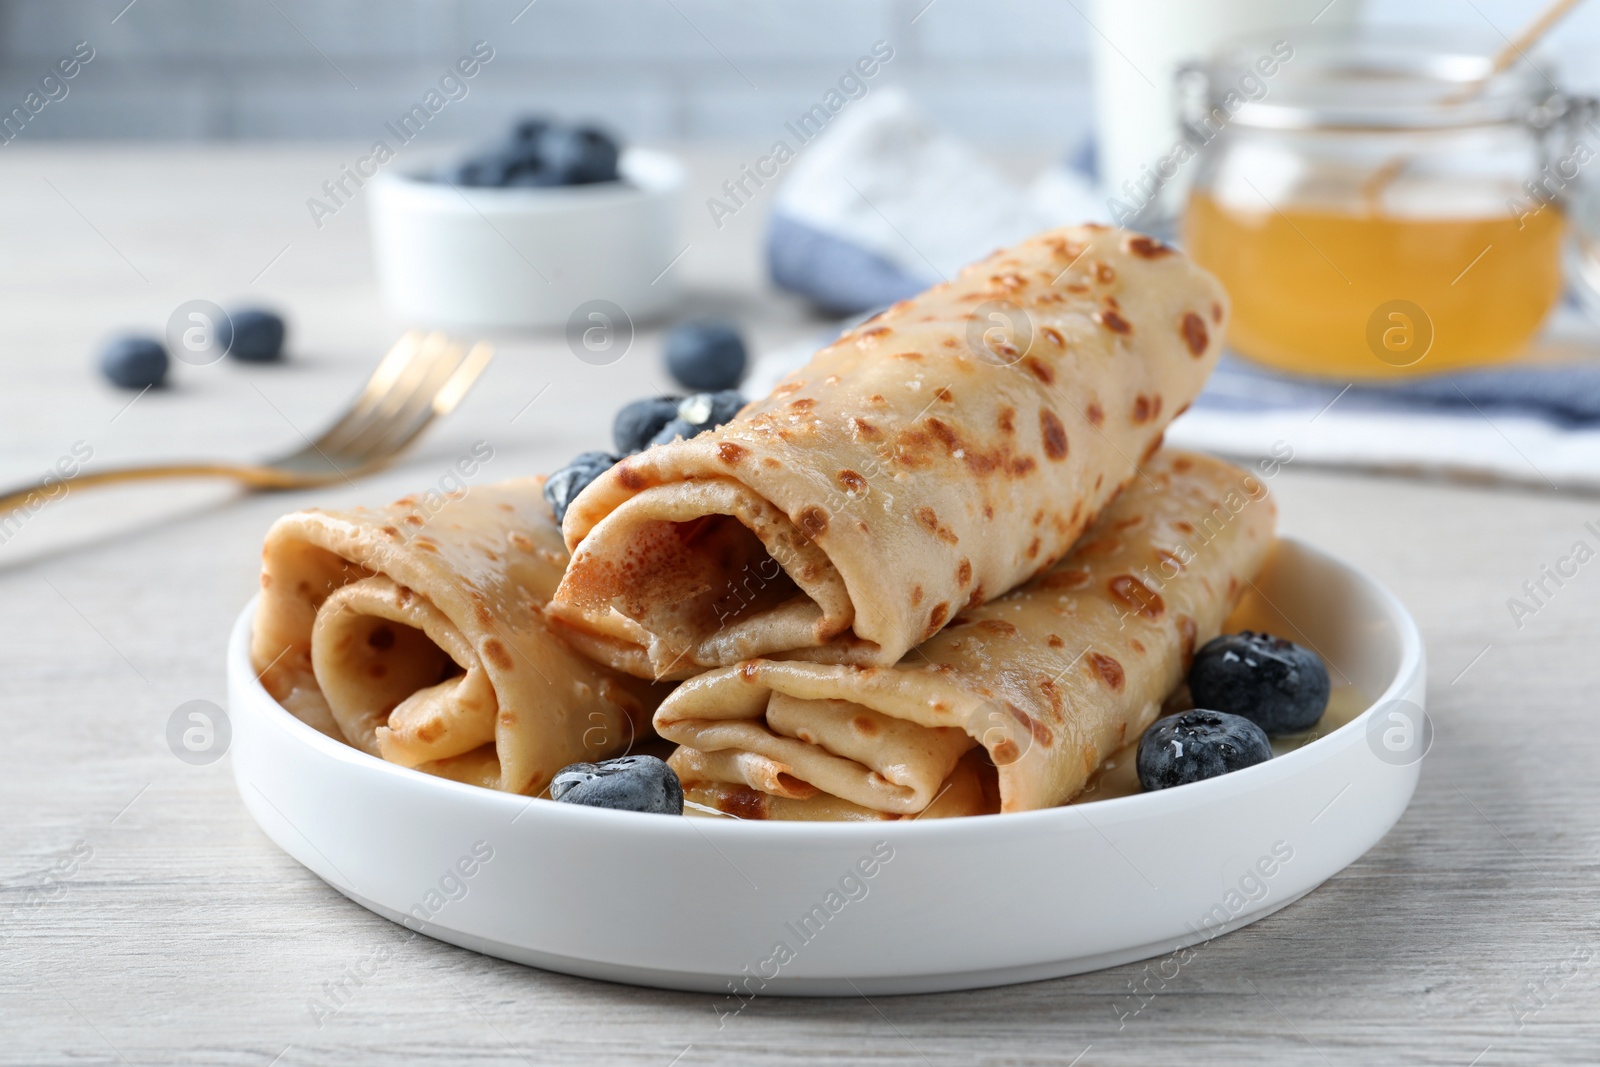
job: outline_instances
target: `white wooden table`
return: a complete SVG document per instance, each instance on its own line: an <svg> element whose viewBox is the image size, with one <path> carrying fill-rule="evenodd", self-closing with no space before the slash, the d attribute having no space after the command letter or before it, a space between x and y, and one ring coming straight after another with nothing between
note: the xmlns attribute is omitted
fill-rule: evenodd
<svg viewBox="0 0 1600 1067"><path fill-rule="evenodd" d="M1600 563L1585 568L1517 629L1505 601L1582 537L1600 502L1529 493L1482 491L1287 469L1275 481L1285 528L1367 567L1411 605L1428 639L1437 740L1408 815L1372 852L1296 905L1213 944L1155 995L1134 996L1145 965L988 992L875 1000L758 1000L720 1030L711 997L627 988L530 970L418 938L348 902L281 853L253 826L236 795L227 760L197 768L176 760L163 737L170 713L191 698L224 702L223 649L230 622L255 587L259 537L274 515L299 505L380 501L431 485L477 439L495 446L481 479L542 471L605 441L618 403L663 386L652 332L619 364L599 369L576 361L559 339L501 337L499 358L460 411L399 468L354 487L251 499L208 485L81 493L43 509L0 550L0 1063L365 1063L907 1064L1430 1063L1600 1063L1600 606ZM362 204L314 229L303 202L354 148L36 148L16 143L0 155L0 482L38 475L82 441L95 465L175 455L252 455L294 442L334 410L404 325L381 308L371 277ZM99 383L88 362L98 339L119 326L161 327L172 308L194 297L267 302L291 312L294 358L286 367L179 366L175 388L130 400ZM695 153L683 274L693 308L737 314L761 345L800 337L815 324L762 283L759 210L743 212L718 233L697 206L743 155ZM351 968L371 973L336 1014L318 1021L309 1006Z"/></svg>

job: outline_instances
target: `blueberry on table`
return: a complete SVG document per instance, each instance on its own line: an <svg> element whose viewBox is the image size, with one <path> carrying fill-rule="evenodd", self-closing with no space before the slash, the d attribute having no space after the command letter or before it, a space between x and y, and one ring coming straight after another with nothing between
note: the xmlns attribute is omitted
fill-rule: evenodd
<svg viewBox="0 0 1600 1067"><path fill-rule="evenodd" d="M270 362L282 359L286 330L285 320L279 315L266 309L245 309L233 313L218 326L218 342L226 346L227 354L236 359L248 362Z"/></svg>
<svg viewBox="0 0 1600 1067"><path fill-rule="evenodd" d="M629 403L618 411L613 426L614 443L619 453L626 455L643 450L666 425L678 416L679 397L656 397L642 399Z"/></svg>
<svg viewBox="0 0 1600 1067"><path fill-rule="evenodd" d="M614 140L601 130L588 126L549 125L538 133L535 142L545 167L561 177L560 184L571 185L589 184L618 180L619 149Z"/></svg>
<svg viewBox="0 0 1600 1067"><path fill-rule="evenodd" d="M98 362L103 375L116 386L127 389L141 389L160 386L164 383L170 360L164 345L156 338L136 335L125 335L111 339L100 352Z"/></svg>
<svg viewBox="0 0 1600 1067"><path fill-rule="evenodd" d="M580 454L563 467L548 476L543 487L543 496L553 509L557 523L563 522L568 507L573 499L585 488L616 463L620 457L604 452L593 451Z"/></svg>
<svg viewBox="0 0 1600 1067"><path fill-rule="evenodd" d="M713 391L730 389L738 384L746 370L747 356L746 347L736 327L731 323L720 321L691 321L678 324L668 331L665 340L664 358L670 374L685 386L696 390Z"/></svg>
<svg viewBox="0 0 1600 1067"><path fill-rule="evenodd" d="M683 811L683 791L677 775L665 762L653 756L634 755L593 763L577 763L566 767L557 773L550 785L550 795L555 801L623 810L681 815Z"/></svg>
<svg viewBox="0 0 1600 1067"><path fill-rule="evenodd" d="M1330 679L1321 658L1293 642L1268 634L1245 631L1212 639L1196 653L1187 679L1195 705L1243 716L1257 723L1270 737L1307 731L1322 717L1330 696Z"/></svg>
<svg viewBox="0 0 1600 1067"><path fill-rule="evenodd" d="M1272 755L1267 734L1252 721L1241 716L1204 709L1197 709L1160 719L1141 736L1137 752L1136 767L1141 786L1147 792L1204 780L1267 761Z"/></svg>

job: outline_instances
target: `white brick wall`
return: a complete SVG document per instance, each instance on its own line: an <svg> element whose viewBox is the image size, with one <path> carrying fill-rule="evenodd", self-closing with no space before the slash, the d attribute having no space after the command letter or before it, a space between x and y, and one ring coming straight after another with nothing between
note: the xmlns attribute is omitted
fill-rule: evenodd
<svg viewBox="0 0 1600 1067"><path fill-rule="evenodd" d="M1068 5L1040 0L939 0L916 21L925 0L540 0L523 10L526 0L275 1L282 14L263 0L139 0L112 25L125 0L0 0L0 101L8 110L74 41L90 40L98 54L62 102L50 105L30 126L25 137L306 138L365 137L417 98L476 38L490 41L497 57L472 84L472 94L440 116L439 130L451 139L494 136L515 113L540 110L602 119L629 138L760 141L775 135L785 118L812 102L878 39L891 41L897 53L879 80L912 84L949 112L952 124L973 137L1000 142L1044 136L1063 143L1085 131L1086 39L1081 20Z"/></svg>
<svg viewBox="0 0 1600 1067"><path fill-rule="evenodd" d="M846 64L883 38L897 51L875 84L907 84L958 133L988 143L1057 151L1079 144L1090 128L1087 53L1093 33L1083 20L1090 0L932 0L852 0L535 0L443 0L139 0L123 12L124 0L0 0L0 111L8 111L74 42L88 39L98 52L64 100L51 104L24 132L31 138L307 139L375 137L383 122L407 107L476 39L489 40L498 56L472 84L471 95L439 116L439 140L494 137L515 114L539 110L603 120L630 139L762 142L835 80ZM1491 22L1512 33L1543 0L1367 0L1368 17L1378 21ZM1593 83L1600 36L1600 5L1590 4L1564 28L1560 52L1579 83Z"/></svg>

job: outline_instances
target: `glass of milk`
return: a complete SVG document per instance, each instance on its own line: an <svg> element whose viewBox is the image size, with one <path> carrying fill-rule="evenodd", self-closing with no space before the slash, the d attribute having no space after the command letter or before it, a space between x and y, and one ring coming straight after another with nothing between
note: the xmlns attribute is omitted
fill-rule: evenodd
<svg viewBox="0 0 1600 1067"><path fill-rule="evenodd" d="M1274 32L1292 45L1296 32L1355 23L1363 0L1094 0L1090 14L1100 182L1111 199L1113 220L1145 229L1165 229L1176 213L1187 179L1181 172L1171 179L1150 177L1159 162L1169 156L1178 137L1177 74L1186 63L1202 59L1222 43L1241 36Z"/></svg>

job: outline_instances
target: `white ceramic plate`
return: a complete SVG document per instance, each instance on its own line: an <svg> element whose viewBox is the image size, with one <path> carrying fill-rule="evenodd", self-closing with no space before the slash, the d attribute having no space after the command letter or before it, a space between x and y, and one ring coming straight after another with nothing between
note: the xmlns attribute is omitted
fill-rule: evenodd
<svg viewBox="0 0 1600 1067"><path fill-rule="evenodd" d="M1262 765L1189 786L1029 813L875 824L768 823L618 812L514 796L442 780L383 762L331 740L290 716L258 684L247 655L251 607L239 618L228 650L234 772L247 809L273 841L340 892L376 913L453 944L541 968L614 981L723 994L730 1012L749 994L834 995L946 991L1055 977L1163 954L1264 917L1297 899L1370 849L1400 817L1413 791L1425 741L1423 645L1412 618L1392 595L1355 569L1299 542L1283 541L1236 621L1306 642L1322 652L1335 679L1365 694L1372 705L1347 725Z"/></svg>

